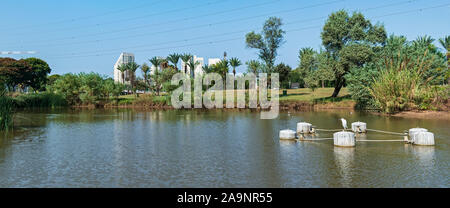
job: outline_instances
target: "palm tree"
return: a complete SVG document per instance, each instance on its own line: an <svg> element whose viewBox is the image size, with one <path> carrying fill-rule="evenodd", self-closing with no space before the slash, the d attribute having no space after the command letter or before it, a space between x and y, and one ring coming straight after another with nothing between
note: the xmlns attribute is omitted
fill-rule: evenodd
<svg viewBox="0 0 450 208"><path fill-rule="evenodd" d="M413 46L417 48L426 48L431 52L433 53L437 51L437 49L435 45L432 43L436 40L431 37L426 35L424 36L418 37L417 39L413 41Z"/></svg>
<svg viewBox="0 0 450 208"><path fill-rule="evenodd" d="M445 50L449 51L450 49L450 35L448 36L447 36L443 38L439 39L439 42Z"/></svg>
<svg viewBox="0 0 450 208"><path fill-rule="evenodd" d="M160 66L164 61L163 59L156 57L151 58L153 59L149 59L149 62L152 63L152 64L155 68L155 74L159 73L158 72L158 69Z"/></svg>
<svg viewBox="0 0 450 208"><path fill-rule="evenodd" d="M127 65L125 64L120 64L117 68L121 73L122 80L122 84L126 85L125 84L125 73L128 69Z"/></svg>
<svg viewBox="0 0 450 208"><path fill-rule="evenodd" d="M155 80L153 81L158 81L155 79L159 79L159 72L158 68L159 68L161 64L165 62L165 60L157 57L153 57L152 59L149 59L150 63L152 63L152 64L155 68L154 76L153 74ZM156 92L159 97L160 86L156 86Z"/></svg>
<svg viewBox="0 0 450 208"><path fill-rule="evenodd" d="M180 57L185 64L184 69L184 73L187 74L188 61L189 62L191 60L192 56L191 54L182 54L184 55L180 55L182 56Z"/></svg>
<svg viewBox="0 0 450 208"><path fill-rule="evenodd" d="M246 63L246 64L248 67L247 71L250 73L254 73L257 77L259 73L261 69L260 70L261 66L261 63L259 61L255 60L251 60L247 62Z"/></svg>
<svg viewBox="0 0 450 208"><path fill-rule="evenodd" d="M214 67L211 67L207 64L206 63L203 67L203 69L205 72L206 73L212 73L214 70L213 71Z"/></svg>
<svg viewBox="0 0 450 208"><path fill-rule="evenodd" d="M229 67L228 69L229 62L227 60L223 60L219 62L215 65L217 73L219 73L222 77L224 80L224 82L225 84L226 76L228 73Z"/></svg>
<svg viewBox="0 0 450 208"><path fill-rule="evenodd" d="M190 73L192 78L196 77L195 76L195 69L199 64L200 66L200 62L196 61L195 62L193 56L187 64L189 66L191 73Z"/></svg>
<svg viewBox="0 0 450 208"><path fill-rule="evenodd" d="M145 63L143 65L142 63L141 69L144 74L144 81L147 87L148 84L149 86L148 79L148 72L150 71L150 67ZM148 91L148 86L146 90Z"/></svg>
<svg viewBox="0 0 450 208"><path fill-rule="evenodd" d="M129 71L131 78L130 76L130 80L133 91L135 91L135 74L136 70L141 66L139 65L138 64L134 62L131 62L127 64L127 70Z"/></svg>
<svg viewBox="0 0 450 208"><path fill-rule="evenodd" d="M175 54L170 54L167 58L167 60L173 64L174 68L178 71L178 63L181 57L181 55L179 54L173 53Z"/></svg>
<svg viewBox="0 0 450 208"><path fill-rule="evenodd" d="M233 68L233 73L235 77L236 74L236 67L238 67L242 65L241 61L237 58L231 58L230 60L230 64Z"/></svg>
<svg viewBox="0 0 450 208"><path fill-rule="evenodd" d="M442 46L447 52L447 61L448 71L450 71L450 36L446 36L446 37L439 39L439 41ZM450 78L448 78L447 82L450 83Z"/></svg>

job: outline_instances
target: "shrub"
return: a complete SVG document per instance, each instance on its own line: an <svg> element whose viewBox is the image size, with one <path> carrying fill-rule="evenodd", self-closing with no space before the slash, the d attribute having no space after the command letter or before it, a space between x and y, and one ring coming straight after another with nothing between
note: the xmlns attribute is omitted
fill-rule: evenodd
<svg viewBox="0 0 450 208"><path fill-rule="evenodd" d="M19 108L42 108L49 107L51 108L67 106L68 104L66 100L62 95L46 92L42 93L32 94L26 94L18 95L20 96L14 98L14 105Z"/></svg>
<svg viewBox="0 0 450 208"><path fill-rule="evenodd" d="M13 117L13 106L14 102L13 102L12 98L5 96L0 96L0 130L7 130L11 128L12 128L13 122L12 115Z"/></svg>

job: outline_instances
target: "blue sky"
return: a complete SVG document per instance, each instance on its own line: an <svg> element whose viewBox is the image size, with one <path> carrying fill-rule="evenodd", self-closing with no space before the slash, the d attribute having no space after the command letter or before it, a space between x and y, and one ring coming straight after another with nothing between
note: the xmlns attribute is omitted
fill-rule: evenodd
<svg viewBox="0 0 450 208"><path fill-rule="evenodd" d="M327 16L332 12L341 9L352 11L361 11L374 23L378 22L384 24L389 34L405 35L410 40L422 35L429 35L436 39L450 35L450 0L385 0L371 1L349 0L321 0L317 1L297 0L145 0L97 0L93 1L83 0L2 0L0 14L0 29L0 51L38 51L33 55L7 55L13 58L39 57L49 62L54 74L72 73L93 71L112 77L114 64L121 52L130 52L135 54L138 65L147 62L152 56L165 56L173 52L182 53L186 52L207 58L222 57L224 50L232 57L237 57L244 61L257 58L257 50L245 48L245 34L253 30L259 31L266 19L271 16L281 17L285 24L283 28L287 31L285 38L286 42L279 51L277 63L284 62L294 68L298 66L298 50L303 47L311 47L319 49L321 44L320 33ZM240 66L238 72L246 72L246 66Z"/></svg>

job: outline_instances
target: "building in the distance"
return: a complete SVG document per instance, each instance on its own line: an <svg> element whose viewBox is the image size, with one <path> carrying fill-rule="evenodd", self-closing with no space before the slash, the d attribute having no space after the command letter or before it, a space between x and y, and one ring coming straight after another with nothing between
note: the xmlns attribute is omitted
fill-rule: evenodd
<svg viewBox="0 0 450 208"><path fill-rule="evenodd" d="M168 64L166 60L164 63L163 61L159 67L158 65L158 71L160 71L164 69L168 68ZM150 74L153 75L155 74L156 68L153 64L150 68ZM158 57L159 60L165 60L165 58L163 57Z"/></svg>
<svg viewBox="0 0 450 208"><path fill-rule="evenodd" d="M194 71L195 76L197 74L202 75L204 72L203 67L205 63L205 59L203 57L199 57L195 56L193 58L194 62L198 62L199 63L196 67ZM181 63L181 72L184 73L186 68L186 73L191 75L192 77L191 71L189 66L186 66L186 62L185 64L182 60ZM211 58L209 59L208 60L208 66L210 66L218 63L222 60L218 58Z"/></svg>
<svg viewBox="0 0 450 208"><path fill-rule="evenodd" d="M208 64L209 66L214 65L220 62L221 61L223 61L221 59L217 58L211 58L208 60Z"/></svg>
<svg viewBox="0 0 450 208"><path fill-rule="evenodd" d="M114 81L118 83L121 83L130 84L131 76L135 76L134 74L130 74L128 71L124 72L124 76L122 76L122 72L118 70L118 67L122 64L127 64L133 62L135 62L135 58L134 54L130 53L122 53L118 59L114 66Z"/></svg>

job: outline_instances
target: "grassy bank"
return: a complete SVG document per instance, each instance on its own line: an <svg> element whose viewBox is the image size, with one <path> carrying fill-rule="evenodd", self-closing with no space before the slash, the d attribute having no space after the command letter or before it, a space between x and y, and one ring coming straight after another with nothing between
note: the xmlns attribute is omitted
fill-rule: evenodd
<svg viewBox="0 0 450 208"><path fill-rule="evenodd" d="M329 109L336 108L353 108L354 104L345 88L341 92L341 96L334 98L330 97L334 89L332 88L321 88L314 91L314 92L309 89L293 89L287 90L287 94L283 96L283 90L280 90L280 104L282 109L294 109L317 108L325 108ZM171 108L170 101L170 96L164 94L160 96L150 95L146 94L138 97L131 95L120 96L117 102L111 102L106 106L111 107L137 107L160 108ZM226 98L224 91L224 103Z"/></svg>

